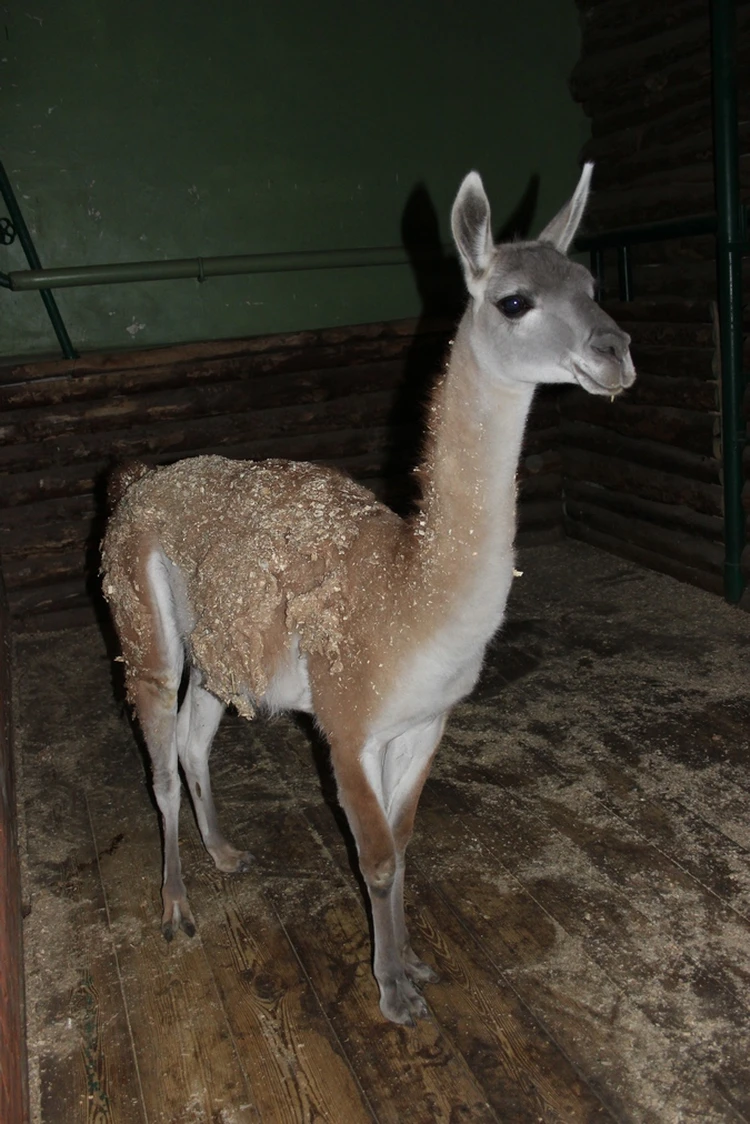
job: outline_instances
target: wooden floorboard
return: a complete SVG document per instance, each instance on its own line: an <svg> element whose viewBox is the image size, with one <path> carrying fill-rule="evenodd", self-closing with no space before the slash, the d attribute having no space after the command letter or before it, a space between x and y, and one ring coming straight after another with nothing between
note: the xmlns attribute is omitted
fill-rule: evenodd
<svg viewBox="0 0 750 1124"><path fill-rule="evenodd" d="M432 1020L421 1021L414 1029L387 1026L379 1012L376 986L372 977L369 929L365 910L350 876L336 869L325 851L319 848L320 866L318 877L302 884L293 894L277 883L275 902L286 931L353 1066L378 1120L395 1124L407 1118L421 1124L433 1121L496 1121L481 1085ZM287 830L297 830L313 854L314 840L307 820L301 816L287 820Z"/></svg>
<svg viewBox="0 0 750 1124"><path fill-rule="evenodd" d="M189 806L181 818L182 857L199 935L165 944L160 933L160 832L144 764L113 684L111 657L95 628L17 638L15 667L31 1087L33 1124L244 1124L248 1121L313 1122L547 1121L694 1124L750 1121L750 1071L746 1048L750 995L750 618L708 595L575 542L525 551L506 624L472 700L455 710L422 803L410 855L407 896L414 944L442 975L424 990L431 1016L412 1030L383 1022L372 972L368 916L323 753L308 729L290 719L250 724L228 715L219 731L212 760L217 803L228 835L256 856L246 876L221 876L201 846Z"/></svg>
<svg viewBox="0 0 750 1124"><path fill-rule="evenodd" d="M219 874L202 847L195 825L190 820L183 834L183 854L190 870L191 900L202 944L209 952L210 968L227 1015L242 1063L262 1118L281 1122L326 1121L335 1124L343 1120L357 1124L374 1119L365 1097L278 916L254 877L245 879ZM279 816L275 808L258 808L264 824Z"/></svg>
<svg viewBox="0 0 750 1124"><path fill-rule="evenodd" d="M35 762L35 776L26 789L27 818L34 824L40 814L39 830L30 830L27 860L34 873L33 910L27 921L27 974L29 994L37 997L33 1018L45 1030L35 1058L37 1110L44 1119L110 1124L144 1120L140 1083L120 981L120 975L98 870L98 857L91 830L85 795L50 753Z"/></svg>
<svg viewBox="0 0 750 1124"><path fill-rule="evenodd" d="M260 1119L253 1096L238 1057L237 1046L209 965L209 954L200 940L177 940L168 945L161 936L159 891L160 845L159 828L143 783L142 773L131 759L121 762L122 774L106 786L92 785L88 799L99 839L100 871L107 900L110 928L115 941L125 1001L134 1038L148 1124L187 1124L196 1121L221 1119L221 1112L231 1112L232 1123L249 1124ZM153 814L143 817L144 800Z"/></svg>
<svg viewBox="0 0 750 1124"><path fill-rule="evenodd" d="M736 922L718 901L642 841L591 815L584 793L571 794L577 807L565 817L564 832L558 829L563 793L555 793L553 815L535 815L524 805L521 815L504 793L492 793L487 807L474 809L451 799L458 813L457 834L453 836L443 807L424 800L423 816L435 816L444 843L455 846L461 838L476 840L488 872L504 869L521 885L542 913L564 932L566 942L591 962L591 978L602 973L638 1013L643 1033L652 1036L652 1055L661 1072L659 1076L687 1086L691 1067L699 1065L705 1078L718 1087L730 1082L735 1091L735 1106L745 1111L750 1084L741 1011L735 1004L736 954L729 941L706 946L706 935L721 929L727 935L736 928ZM713 996L712 1022L695 1019L696 987ZM683 1031L688 1021L694 1022L689 1060L679 1046L669 1048L672 1031ZM531 848L524 846L528 822L537 820ZM699 1115L710 1111L701 1094L693 1110ZM716 1052L717 1023L722 1027L722 1050ZM750 946L743 922L738 944ZM545 797L540 797L534 805L544 810ZM591 1026L592 1042L597 1040L596 1026ZM436 852L430 836L427 853Z"/></svg>
<svg viewBox="0 0 750 1124"><path fill-rule="evenodd" d="M500 1119L535 1122L541 1119L556 1119L579 1122L610 1119L603 1105L586 1087L580 1075L519 1000L512 988L498 975L493 964L467 932L433 884L418 868L411 871L409 899L412 933L417 950L438 970L441 984L426 989L426 997L436 1023L473 1072L480 1078L488 1100ZM336 856L341 870L347 869L347 854L340 831L329 809L316 804L304 811Z"/></svg>

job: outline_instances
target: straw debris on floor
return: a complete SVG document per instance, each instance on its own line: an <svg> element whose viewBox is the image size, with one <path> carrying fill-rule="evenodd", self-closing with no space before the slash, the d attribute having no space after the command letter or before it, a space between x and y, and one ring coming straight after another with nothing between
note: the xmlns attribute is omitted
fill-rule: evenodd
<svg viewBox="0 0 750 1124"><path fill-rule="evenodd" d="M228 836L256 856L250 874L221 876L202 849L187 799L182 806L182 855L199 935L165 944L159 931L161 839L144 763L117 689L116 667L99 630L91 628L18 637L14 665L30 1068L34 1124L72 1124L76 1121L163 1124L274 1122L590 1121L707 1122L750 1120L750 1065L746 1043L750 1007L750 617L704 593L580 544L568 542L523 552L504 630L493 645L479 688L452 718L421 804L408 872L408 907L416 949L439 970L442 981L425 989L432 1017L411 1030L383 1021L370 968L369 927L351 846L335 801L324 751L309 728L290 717L250 724L230 715L219 730L212 759L216 799Z"/></svg>

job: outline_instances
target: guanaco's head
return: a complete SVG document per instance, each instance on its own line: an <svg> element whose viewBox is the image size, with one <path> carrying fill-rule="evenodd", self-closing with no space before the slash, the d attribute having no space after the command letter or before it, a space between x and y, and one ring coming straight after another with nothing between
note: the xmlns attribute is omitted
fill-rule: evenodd
<svg viewBox="0 0 750 1124"><path fill-rule="evenodd" d="M542 383L577 383L590 393L613 395L632 385L636 376L629 350L630 339L595 302L593 278L587 269L566 256L580 223L586 204L593 165L585 164L575 194L534 241L494 245L491 229L490 208L479 174L470 172L461 185L452 210L452 228L470 296L471 344L476 358L488 378L503 382Z"/></svg>

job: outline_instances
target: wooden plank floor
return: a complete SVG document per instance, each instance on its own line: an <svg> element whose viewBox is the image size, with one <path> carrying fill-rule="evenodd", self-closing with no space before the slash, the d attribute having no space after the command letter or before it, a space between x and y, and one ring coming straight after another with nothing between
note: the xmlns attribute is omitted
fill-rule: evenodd
<svg viewBox="0 0 750 1124"><path fill-rule="evenodd" d="M183 862L199 935L165 944L159 933L160 833L141 758L114 686L111 655L93 628L18 638L15 665L30 1065L34 1124L237 1124L254 1121L402 1122L533 1121L709 1122L750 1120L750 618L711 596L574 542L524 551L505 630L494 646L477 693L454 713L422 804L410 857L409 908L416 948L439 969L442 981L425 989L432 1017L412 1030L383 1022L371 973L368 919L322 748L302 723L286 718L250 724L229 716L219 731L213 758L216 796L228 834L256 855L251 873L220 876L203 850L189 808L182 816Z"/></svg>

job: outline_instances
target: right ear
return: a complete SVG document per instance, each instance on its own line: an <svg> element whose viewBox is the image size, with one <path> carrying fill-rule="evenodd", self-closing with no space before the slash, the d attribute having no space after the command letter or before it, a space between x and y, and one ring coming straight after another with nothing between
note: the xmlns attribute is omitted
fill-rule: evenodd
<svg viewBox="0 0 750 1124"><path fill-rule="evenodd" d="M451 223L454 240L461 257L467 288L472 296L479 297L483 289L482 280L491 262L494 246L491 230L490 207L480 176L475 172L470 172L462 182L452 209Z"/></svg>
<svg viewBox="0 0 750 1124"><path fill-rule="evenodd" d="M588 198L594 165L590 162L584 164L577 187L572 198L538 236L538 240L550 242L562 253L566 253L575 236L582 219Z"/></svg>

